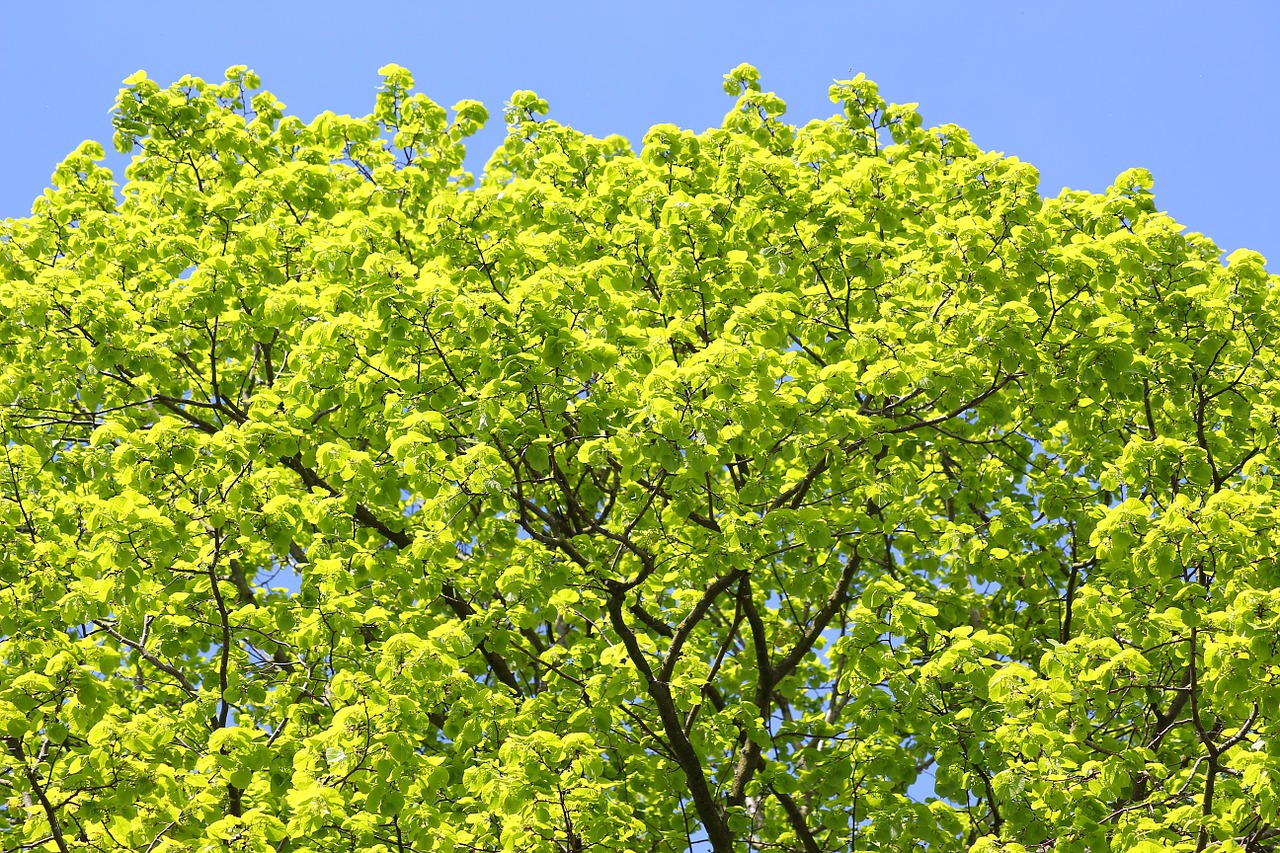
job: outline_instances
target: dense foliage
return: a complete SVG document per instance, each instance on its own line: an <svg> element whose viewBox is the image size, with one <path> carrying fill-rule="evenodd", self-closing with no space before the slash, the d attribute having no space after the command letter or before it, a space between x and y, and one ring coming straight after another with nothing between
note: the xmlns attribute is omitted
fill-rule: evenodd
<svg viewBox="0 0 1280 853"><path fill-rule="evenodd" d="M509 133L478 179L463 170L464 143L488 118L478 102L438 107L389 65L372 116L295 119L240 66L217 85L188 77L165 89L140 74L128 79L115 108L116 148L135 153L119 194L94 142L68 156L30 215L0 229L0 739L0 847L6 850L135 851L717 850L1275 850L1280 830L1279 489L1269 474L1280 409L1275 349L1280 288L1254 252L1229 257L1154 208L1145 171L1126 171L1107 192L1041 199L1033 167L976 147L958 126L923 128L913 105L888 105L862 76L830 88L840 115L794 128L748 65L725 76L736 103L718 130L651 129L638 156L622 137L595 139L545 118L547 103L517 91L504 112Z"/></svg>

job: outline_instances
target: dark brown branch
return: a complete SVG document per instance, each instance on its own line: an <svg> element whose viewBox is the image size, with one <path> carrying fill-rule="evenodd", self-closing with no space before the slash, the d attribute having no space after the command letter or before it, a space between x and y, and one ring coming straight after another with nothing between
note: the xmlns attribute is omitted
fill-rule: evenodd
<svg viewBox="0 0 1280 853"><path fill-rule="evenodd" d="M687 616L676 626L666 655L658 674L658 678L663 681L669 681L679 658L682 647L694 629L705 616L714 603L715 599L743 577L744 572L738 568L709 584L704 593Z"/></svg>
<svg viewBox="0 0 1280 853"><path fill-rule="evenodd" d="M755 605L749 575L743 573L740 579L737 599L750 627L758 672L754 700L761 723L767 725L771 712L773 687L776 683L769 657L769 641L764 623ZM745 801L746 787L755 773L765 765L761 755L762 748L754 739L740 735L741 752L738 758L727 799L729 806L741 806Z"/></svg>
<svg viewBox="0 0 1280 853"><path fill-rule="evenodd" d="M778 801L782 807L790 824L801 842L806 853L821 853L821 849L814 838L808 827L803 813L791 796L770 785L769 790Z"/></svg>
<svg viewBox="0 0 1280 853"><path fill-rule="evenodd" d="M684 732L668 683L658 679L649 664L635 634L627 624L624 616L623 603L627 590L625 586L616 582L609 582L608 610L612 625L622 642L630 659L642 676L648 692L656 707L672 754L685 775L685 781L714 853L735 853L734 839L724 815L712 795L700 757Z"/></svg>
<svg viewBox="0 0 1280 853"><path fill-rule="evenodd" d="M178 416L206 434L214 435L219 432L219 428L211 423L193 415L183 407L187 405L198 405L197 403L187 400L181 400L163 395L156 395L151 399Z"/></svg>
<svg viewBox="0 0 1280 853"><path fill-rule="evenodd" d="M886 430L886 434L895 434L938 425L954 419L977 406L1001 390L1011 382L1022 377L1022 373L1005 374L1003 379L996 380L989 388L967 402L942 415Z"/></svg>
<svg viewBox="0 0 1280 853"><path fill-rule="evenodd" d="M777 510L790 503L793 509L798 507L816 479L829 468L829 453L824 453L820 460L809 470L799 482L779 495L769 506L769 510Z"/></svg>
<svg viewBox="0 0 1280 853"><path fill-rule="evenodd" d="M227 726L230 706L226 696L229 680L229 666L232 641L228 610L220 588L221 579L217 574L217 565L221 552L222 537L220 531L214 530L214 548L208 571L212 589L212 593L219 616L221 639L218 673L219 683L219 709L217 719L219 728Z"/></svg>
<svg viewBox="0 0 1280 853"><path fill-rule="evenodd" d="M39 801L49 823L51 836L61 853L70 853L61 828L55 808L49 799L35 769L27 763L27 759L20 738L7 735L4 739L11 755L22 765L27 780Z"/></svg>

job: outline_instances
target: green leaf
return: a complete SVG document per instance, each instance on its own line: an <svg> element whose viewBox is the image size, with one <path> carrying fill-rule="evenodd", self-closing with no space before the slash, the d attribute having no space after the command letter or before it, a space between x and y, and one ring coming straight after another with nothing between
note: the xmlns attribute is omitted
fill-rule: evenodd
<svg viewBox="0 0 1280 853"><path fill-rule="evenodd" d="M535 472L546 472L549 468L550 450L550 442L546 440L539 440L529 445L525 451L525 460Z"/></svg>

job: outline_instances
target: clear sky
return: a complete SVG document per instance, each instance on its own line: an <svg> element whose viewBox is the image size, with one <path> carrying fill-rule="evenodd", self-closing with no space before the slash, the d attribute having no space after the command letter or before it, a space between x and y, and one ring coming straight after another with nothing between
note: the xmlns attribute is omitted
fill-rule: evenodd
<svg viewBox="0 0 1280 853"><path fill-rule="evenodd" d="M501 137L501 105L515 89L533 89L551 102L551 117L597 135L621 132L637 145L647 127L664 121L699 130L719 122L732 103L720 89L722 74L743 61L761 68L763 85L789 102L788 119L800 123L835 112L825 95L831 80L865 72L891 102L918 102L926 124L952 122L968 128L981 146L1015 155L1039 168L1043 192L1054 196L1064 186L1101 191L1121 170L1138 165L1153 171L1157 204L1192 230L1207 233L1226 251L1247 246L1268 256L1270 270L1280 270L1280 232L1274 212L1280 184L1280 2L1198 2L979 2L801 2L797 0L714 2L412 2L359 4L326 0L237 4L94 0L0 0L0 79L7 80L0 138L0 217L25 215L58 161L86 137L111 145L109 112L122 79L140 68L164 85L187 73L215 80L231 64L247 64L260 74L264 85L306 121L322 110L362 115L371 111L379 66L393 61L413 71L418 89L446 106L464 97L483 100L497 120L472 145L468 164L477 169Z"/></svg>

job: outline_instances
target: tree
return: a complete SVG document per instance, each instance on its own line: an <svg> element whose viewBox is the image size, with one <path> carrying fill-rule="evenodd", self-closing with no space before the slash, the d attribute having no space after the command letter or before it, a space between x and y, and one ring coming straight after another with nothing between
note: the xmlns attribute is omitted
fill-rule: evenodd
<svg viewBox="0 0 1280 853"><path fill-rule="evenodd" d="M440 108L389 65L372 116L296 119L241 66L216 85L188 76L167 89L134 74L115 105L116 148L135 153L119 196L94 142L68 156L29 217L6 221L0 234L4 525L0 525L0 823L5 851L688 850L1275 850L1280 832L1280 577L1276 553L1280 508L1269 455L1280 415L1275 349L1280 290L1257 253L1220 251L1155 210L1147 172L1126 171L1106 193L1040 198L1033 167L978 147L955 125L924 129L913 105L888 105L861 75L830 88L841 115L794 128L749 65L725 75L735 105L718 130L653 127L637 156L622 137L595 139L548 119L545 101L517 91L504 112L509 133L478 180L463 170L464 143L488 118L478 102Z"/></svg>

